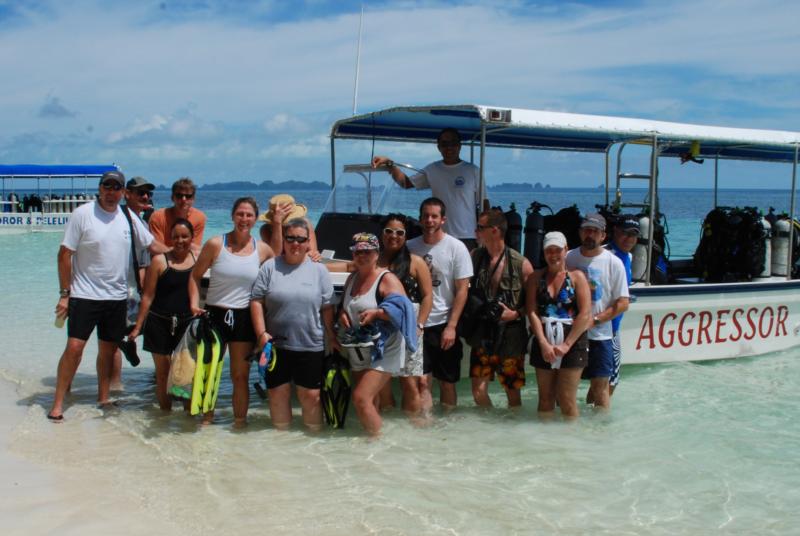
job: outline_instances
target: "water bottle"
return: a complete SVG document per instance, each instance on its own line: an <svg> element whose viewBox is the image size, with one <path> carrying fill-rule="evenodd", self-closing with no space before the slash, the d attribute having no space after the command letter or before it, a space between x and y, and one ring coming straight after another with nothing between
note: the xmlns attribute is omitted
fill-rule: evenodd
<svg viewBox="0 0 800 536"><path fill-rule="evenodd" d="M54 324L55 327L60 329L64 327L66 320L67 316L60 316L56 313Z"/></svg>

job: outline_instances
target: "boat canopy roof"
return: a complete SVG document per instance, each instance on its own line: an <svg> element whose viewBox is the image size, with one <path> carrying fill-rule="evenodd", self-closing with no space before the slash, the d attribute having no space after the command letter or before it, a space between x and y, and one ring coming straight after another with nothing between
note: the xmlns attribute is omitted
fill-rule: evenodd
<svg viewBox="0 0 800 536"><path fill-rule="evenodd" d="M89 178L100 177L104 173L110 171L120 171L116 165L39 165L20 164L22 165L0 165L0 178Z"/></svg>
<svg viewBox="0 0 800 536"><path fill-rule="evenodd" d="M417 142L435 142L438 134L443 128L452 127L459 131L465 143L480 143L482 127L486 129L486 146L592 152L605 152L614 144L627 142L651 144L653 137L657 136L660 155L677 157L690 152L696 157L784 162L795 162L796 149L800 143L800 133L785 131L761 130L697 125L641 119L508 108L467 104L457 105L396 107L359 115L338 121L333 125L331 136L335 138Z"/></svg>

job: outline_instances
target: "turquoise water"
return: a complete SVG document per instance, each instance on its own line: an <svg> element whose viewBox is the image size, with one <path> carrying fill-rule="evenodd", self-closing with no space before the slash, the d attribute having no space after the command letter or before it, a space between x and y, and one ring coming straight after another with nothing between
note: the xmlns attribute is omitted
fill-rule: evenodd
<svg viewBox="0 0 800 536"><path fill-rule="evenodd" d="M486 412L473 407L467 381L459 384L460 408L450 415L438 414L432 426L415 430L399 411L387 414L383 438L373 442L364 437L353 414L344 431L308 434L297 425L285 434L271 429L264 402L251 397L251 424L245 431L233 431L229 383L222 385L217 423L205 428L178 412L162 416L154 403L151 360L144 355L141 367L123 369L125 391L117 394L121 409L105 413L95 408L94 342L87 348L62 425L53 427L44 417L51 401L57 361L64 344L65 332L52 327L57 285L55 260L60 234L0 235L0 291L4 297L0 311L0 377L14 383L18 402L27 412L12 434L11 449L43 467L81 471L87 481L109 478L128 508L143 509L171 524L173 534L196 534L201 531L344 534L574 534L578 533L617 534L796 534L798 525L800 428L795 422L800 409L800 362L797 350L726 362L626 367L610 414L596 414L585 406L578 422L540 421L535 413L535 379L529 376L521 412L508 411L497 384L491 387L497 408ZM670 221L672 254L691 255L702 217L710 206L710 193L676 192ZM198 198L209 217L207 237L227 229L230 201L240 193L227 191L212 199ZM539 200L558 207L575 201L584 212L601 200L595 191L552 192ZM776 193L732 193L729 203L779 207ZM298 191L296 197L318 214L326 195ZM495 196L504 206L512 199L521 207L531 202L525 195L508 193Z"/></svg>

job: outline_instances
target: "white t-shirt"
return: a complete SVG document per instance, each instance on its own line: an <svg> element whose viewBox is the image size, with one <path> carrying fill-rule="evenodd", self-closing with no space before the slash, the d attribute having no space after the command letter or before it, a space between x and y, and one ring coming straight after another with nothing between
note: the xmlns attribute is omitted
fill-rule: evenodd
<svg viewBox="0 0 800 536"><path fill-rule="evenodd" d="M442 160L429 164L423 169L423 173L412 176L409 180L418 189L430 188L434 196L442 200L445 204L447 221L444 226L444 231L456 238L467 238L474 239L477 222L476 210L480 202L479 188L480 182L480 171L478 167L470 163L464 161L451 165L445 165ZM486 198L484 187L484 198Z"/></svg>
<svg viewBox="0 0 800 536"><path fill-rule="evenodd" d="M129 223L119 206L112 212L104 211L95 200L77 208L72 214L66 228L64 238L61 244L72 251L72 278L70 289L72 297L94 300L126 300L128 296L128 273L131 263L131 240ZM133 216L132 220L138 248L148 248L154 239L139 218Z"/></svg>
<svg viewBox="0 0 800 536"><path fill-rule="evenodd" d="M470 278L473 274L472 260L466 246L458 239L446 234L442 240L432 245L426 244L421 236L408 241L407 246L411 252L422 257L431 271L433 291L433 305L425 326L434 326L446 323L449 318L455 295L455 281L459 279Z"/></svg>
<svg viewBox="0 0 800 536"><path fill-rule="evenodd" d="M566 265L569 270L580 269L586 276L590 287L592 303L592 314L595 315L600 313L621 297L629 297L628 285L624 266L621 260L612 253L605 249L598 255L593 257L586 257L581 254L579 247L568 252L566 259ZM612 324L610 320L589 328L588 333L589 340L606 340L612 338Z"/></svg>

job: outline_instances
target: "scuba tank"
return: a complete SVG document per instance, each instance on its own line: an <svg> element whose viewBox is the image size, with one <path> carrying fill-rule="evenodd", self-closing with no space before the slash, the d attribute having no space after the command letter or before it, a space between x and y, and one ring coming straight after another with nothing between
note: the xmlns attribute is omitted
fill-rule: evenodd
<svg viewBox="0 0 800 536"><path fill-rule="evenodd" d="M771 230L772 226L766 216L761 218L760 222L763 229L763 240L765 245L764 258L764 268L760 274L756 277L763 278L769 278L771 275L771 234Z"/></svg>
<svg viewBox="0 0 800 536"><path fill-rule="evenodd" d="M534 201L527 210L527 214L524 231L525 235L524 251L524 255L531 263L536 268L541 268L544 264L542 260L542 248L544 233L544 217L541 213L541 208L546 207L551 208L547 206Z"/></svg>
<svg viewBox="0 0 800 536"><path fill-rule="evenodd" d="M632 281L645 281L648 263L647 255L648 255L647 247L649 234L650 220L648 216L642 215L639 219L640 233L639 238L631 253L632 253L631 271L632 273Z"/></svg>
<svg viewBox="0 0 800 536"><path fill-rule="evenodd" d="M505 235L505 242L507 246L519 252L521 248L522 220L520 214L516 211L515 204L512 202L508 211L504 213L507 223L507 229Z"/></svg>
<svg viewBox="0 0 800 536"><path fill-rule="evenodd" d="M14 213L18 212L18 201L19 201L17 196L15 193L11 193L8 198L11 204L10 205L10 212Z"/></svg>
<svg viewBox="0 0 800 536"><path fill-rule="evenodd" d="M789 249L789 233L791 226L791 221L787 218L780 218L776 220L773 230L771 245L771 274L777 276L786 276L788 272L788 268L787 264Z"/></svg>

